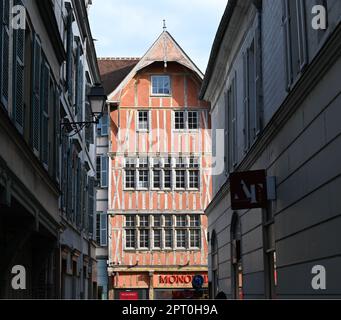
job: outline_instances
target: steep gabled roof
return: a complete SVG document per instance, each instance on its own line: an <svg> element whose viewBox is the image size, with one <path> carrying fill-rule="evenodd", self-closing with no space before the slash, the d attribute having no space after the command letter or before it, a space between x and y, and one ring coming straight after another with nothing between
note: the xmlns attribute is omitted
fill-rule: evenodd
<svg viewBox="0 0 341 320"><path fill-rule="evenodd" d="M140 58L99 58L98 61L99 68L103 86L107 95L113 92L137 64L140 60Z"/></svg>
<svg viewBox="0 0 341 320"><path fill-rule="evenodd" d="M139 71L155 62L163 62L166 64L169 62L176 62L186 67L196 73L199 78L203 80L203 74L200 70L183 50L171 35L168 31L163 31L159 37L150 48L147 52L136 65L131 71L124 79L117 88L116 88L108 95L108 99L113 101L117 101L121 91L125 86L137 73Z"/></svg>

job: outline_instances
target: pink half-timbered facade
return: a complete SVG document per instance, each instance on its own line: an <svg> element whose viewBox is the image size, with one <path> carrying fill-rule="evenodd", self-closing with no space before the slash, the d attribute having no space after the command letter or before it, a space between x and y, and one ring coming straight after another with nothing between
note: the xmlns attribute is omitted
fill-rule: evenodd
<svg viewBox="0 0 341 320"><path fill-rule="evenodd" d="M109 152L109 276L111 280L111 299L120 299L137 298L142 299L183 298L194 297L196 293L192 290L192 277L198 274L204 276L204 288L208 287L207 272L207 221L204 211L211 200L211 152L210 107L207 103L200 101L198 97L203 75L166 30L164 31L154 44L110 96L110 122L111 132Z"/></svg>

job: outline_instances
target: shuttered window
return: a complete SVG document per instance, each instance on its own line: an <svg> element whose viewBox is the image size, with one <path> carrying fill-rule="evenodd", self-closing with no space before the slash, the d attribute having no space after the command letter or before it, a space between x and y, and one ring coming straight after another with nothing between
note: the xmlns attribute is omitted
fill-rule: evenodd
<svg viewBox="0 0 341 320"><path fill-rule="evenodd" d="M237 113L236 90L236 81L235 77L232 81L227 93L227 113L228 121L227 125L228 151L228 166L229 172L232 172L237 162Z"/></svg>
<svg viewBox="0 0 341 320"><path fill-rule="evenodd" d="M8 104L9 86L9 14L10 10L9 5L9 0L2 0L0 3L0 20L1 25L0 36L0 65L1 71L0 69L1 89L1 101L3 105L7 108Z"/></svg>
<svg viewBox="0 0 341 320"><path fill-rule="evenodd" d="M32 144L35 151L39 153L40 149L40 127L41 111L40 107L41 93L41 63L42 57L41 42L36 34L34 37L34 43L33 66L33 79L32 84L33 82L32 105Z"/></svg>
<svg viewBox="0 0 341 320"><path fill-rule="evenodd" d="M307 39L305 1L303 0L282 0L283 4L283 21L285 45L286 67L287 89L288 91L294 83L301 72L308 62Z"/></svg>
<svg viewBox="0 0 341 320"><path fill-rule="evenodd" d="M76 86L76 108L75 112L78 116L78 121L83 121L83 108L82 103L83 105L84 77L84 70L82 58L82 50L80 41L78 38L77 51L77 55L76 59L77 63Z"/></svg>
<svg viewBox="0 0 341 320"><path fill-rule="evenodd" d="M73 45L74 39L72 27L73 19L72 11L71 7L68 11L67 24L67 76L66 76L68 95L72 102L73 92Z"/></svg>
<svg viewBox="0 0 341 320"><path fill-rule="evenodd" d="M89 226L89 232L90 236L94 237L94 196L95 180L93 177L89 177L88 180L88 208Z"/></svg>
<svg viewBox="0 0 341 320"><path fill-rule="evenodd" d="M25 46L25 29L13 29L13 91L13 95L14 117L15 123L19 131L23 134L24 120L24 68ZM14 3L16 5L22 5L21 1L16 0Z"/></svg>
<svg viewBox="0 0 341 320"><path fill-rule="evenodd" d="M41 134L41 159L44 164L48 167L49 161L49 119L50 85L50 69L44 56L43 58L42 68L41 75L42 79L41 86L41 129L42 127Z"/></svg>

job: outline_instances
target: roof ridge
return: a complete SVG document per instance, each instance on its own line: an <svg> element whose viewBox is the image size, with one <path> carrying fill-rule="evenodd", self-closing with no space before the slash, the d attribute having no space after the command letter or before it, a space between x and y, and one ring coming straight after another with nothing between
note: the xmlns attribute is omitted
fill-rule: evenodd
<svg viewBox="0 0 341 320"><path fill-rule="evenodd" d="M136 57L99 57L98 60L101 61L107 60L111 61L122 60L132 61L133 60L139 60L142 58Z"/></svg>

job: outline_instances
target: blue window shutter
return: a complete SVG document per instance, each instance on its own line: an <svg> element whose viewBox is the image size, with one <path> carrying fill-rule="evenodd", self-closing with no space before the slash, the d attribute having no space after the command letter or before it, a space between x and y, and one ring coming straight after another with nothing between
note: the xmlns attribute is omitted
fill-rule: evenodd
<svg viewBox="0 0 341 320"><path fill-rule="evenodd" d="M33 79L32 84L33 82L32 103L32 141L33 149L39 153L40 149L40 125L41 113L40 106L41 72L41 64L42 56L41 43L37 35L34 36L33 60Z"/></svg>
<svg viewBox="0 0 341 320"><path fill-rule="evenodd" d="M101 186L103 187L107 187L108 185L108 160L107 156L102 156L101 161Z"/></svg>
<svg viewBox="0 0 341 320"><path fill-rule="evenodd" d="M88 188L88 209L89 227L89 233L92 238L94 235L94 195L95 181L93 177L89 177Z"/></svg>
<svg viewBox="0 0 341 320"><path fill-rule="evenodd" d="M21 29L14 29L13 32L14 33L13 42L14 46L13 47L14 51L13 58L14 74L13 81L14 115L14 119L17 127L21 133L23 132L24 122L24 68L25 46L25 30ZM22 5L22 1L15 1L16 5Z"/></svg>
<svg viewBox="0 0 341 320"><path fill-rule="evenodd" d="M67 84L68 94L71 99L73 95L73 39L74 39L72 27L73 18L72 14L72 10L70 10L68 14L67 23Z"/></svg>
<svg viewBox="0 0 341 320"><path fill-rule="evenodd" d="M9 90L9 10L10 12L9 4L8 0L2 1L1 6L1 53L0 51L1 59L1 101L7 109L8 104Z"/></svg>
<svg viewBox="0 0 341 320"><path fill-rule="evenodd" d="M42 127L41 134L41 159L44 164L47 165L49 164L49 106L49 100L50 78L50 69L44 57L42 65L41 100L41 129Z"/></svg>

